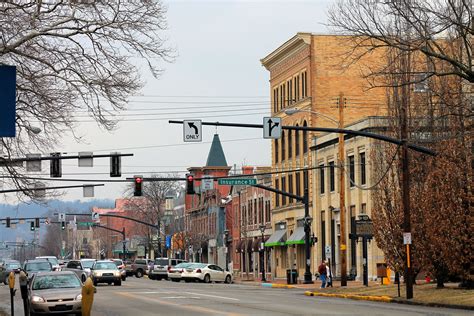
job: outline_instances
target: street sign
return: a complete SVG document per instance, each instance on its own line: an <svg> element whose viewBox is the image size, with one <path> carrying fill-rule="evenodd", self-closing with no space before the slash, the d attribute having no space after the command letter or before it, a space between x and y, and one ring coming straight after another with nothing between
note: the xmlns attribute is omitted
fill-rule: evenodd
<svg viewBox="0 0 474 316"><path fill-rule="evenodd" d="M95 223L91 222L77 222L77 226L84 227L90 227L95 225Z"/></svg>
<svg viewBox="0 0 474 316"><path fill-rule="evenodd" d="M62 222L66 220L66 214L64 213L59 213L58 216L58 221Z"/></svg>
<svg viewBox="0 0 474 316"><path fill-rule="evenodd" d="M264 117L263 120L263 138L266 139L277 139L281 138L282 132L282 127L281 118L275 117Z"/></svg>
<svg viewBox="0 0 474 316"><path fill-rule="evenodd" d="M374 223L370 220L357 220L355 221L356 227L356 233L357 237L365 237L372 238L374 233L373 224Z"/></svg>
<svg viewBox="0 0 474 316"><path fill-rule="evenodd" d="M26 168L27 172L41 172L42 164L41 160L27 160L26 163ZM40 158L41 156L41 154L26 154L26 158L32 159L33 158Z"/></svg>
<svg viewBox="0 0 474 316"><path fill-rule="evenodd" d="M202 124L201 120L187 120L183 121L183 138L184 142L201 142L202 140Z"/></svg>
<svg viewBox="0 0 474 316"><path fill-rule="evenodd" d="M222 179L218 179L218 184L221 185L255 185L257 184L257 180L252 178L220 178Z"/></svg>
<svg viewBox="0 0 474 316"><path fill-rule="evenodd" d="M93 152L79 152L78 155L81 158L78 158L78 166L81 167L93 167Z"/></svg>
<svg viewBox="0 0 474 316"><path fill-rule="evenodd" d="M409 232L404 232L403 235L403 244L405 245L412 244L412 242L411 233Z"/></svg>
<svg viewBox="0 0 474 316"><path fill-rule="evenodd" d="M325 253L326 257L331 257L331 247L330 245L326 245L325 248Z"/></svg>
<svg viewBox="0 0 474 316"><path fill-rule="evenodd" d="M202 192L204 192L208 190L212 190L214 187L214 179L210 178L202 178L201 182L201 186Z"/></svg>
<svg viewBox="0 0 474 316"><path fill-rule="evenodd" d="M92 215L92 220L96 223L100 222L100 217L99 213L95 212L93 212Z"/></svg>
<svg viewBox="0 0 474 316"><path fill-rule="evenodd" d="M15 137L15 133L16 103L16 67L14 66L1 65L0 68L0 108L2 109L2 113L0 116L0 137Z"/></svg>

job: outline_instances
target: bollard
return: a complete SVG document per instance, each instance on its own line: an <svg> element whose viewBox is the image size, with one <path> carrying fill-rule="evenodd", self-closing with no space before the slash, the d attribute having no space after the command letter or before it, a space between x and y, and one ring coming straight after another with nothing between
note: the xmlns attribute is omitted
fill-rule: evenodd
<svg viewBox="0 0 474 316"><path fill-rule="evenodd" d="M13 271L11 272L10 272L8 280L9 280L10 295L11 303L11 316L14 316L14 298L16 290L15 288L14 290L15 284L15 275Z"/></svg>
<svg viewBox="0 0 474 316"><path fill-rule="evenodd" d="M95 288L93 285L92 279L89 277L84 284L82 288L82 316L90 316L92 307L95 290Z"/></svg>
<svg viewBox="0 0 474 316"><path fill-rule="evenodd" d="M28 292L27 286L28 282L28 279L26 273L23 271L21 271L19 277L20 289L21 295L23 302L24 311L24 315L27 316L29 315L29 311Z"/></svg>

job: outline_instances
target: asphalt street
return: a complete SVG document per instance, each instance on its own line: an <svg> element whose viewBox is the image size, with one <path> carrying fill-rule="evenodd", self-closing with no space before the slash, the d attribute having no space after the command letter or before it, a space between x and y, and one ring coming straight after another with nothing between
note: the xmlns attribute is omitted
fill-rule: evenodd
<svg viewBox="0 0 474 316"><path fill-rule="evenodd" d="M436 315L473 315L469 311L385 303L358 301L344 299L309 297L304 295L304 291L300 289L286 289L266 288L250 285L228 284L176 283L168 281L154 281L144 278L129 277L121 286L98 285L96 297L95 295L92 316L117 315L144 316L151 315L317 315ZM1 285L0 290L0 307L8 313L10 308L8 286ZM19 292L16 297L15 315L24 315Z"/></svg>

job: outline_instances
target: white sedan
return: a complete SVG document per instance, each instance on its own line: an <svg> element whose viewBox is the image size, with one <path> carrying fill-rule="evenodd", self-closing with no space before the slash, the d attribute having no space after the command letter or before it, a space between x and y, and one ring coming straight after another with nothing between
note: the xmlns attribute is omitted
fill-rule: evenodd
<svg viewBox="0 0 474 316"><path fill-rule="evenodd" d="M185 280L185 282L196 281L201 281L205 283L215 282L219 282L232 283L232 274L229 272L224 270L220 267L214 264L196 263L189 267L185 268L181 274L181 279Z"/></svg>

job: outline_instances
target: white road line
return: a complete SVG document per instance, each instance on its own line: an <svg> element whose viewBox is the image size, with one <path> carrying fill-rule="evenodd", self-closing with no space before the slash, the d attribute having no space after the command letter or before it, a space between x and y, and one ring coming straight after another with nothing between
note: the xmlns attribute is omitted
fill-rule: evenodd
<svg viewBox="0 0 474 316"><path fill-rule="evenodd" d="M233 298L221 296L205 294L199 293L187 292L183 292L181 293L187 294L199 296L204 296L218 298L229 300L238 301L240 301L240 299Z"/></svg>

